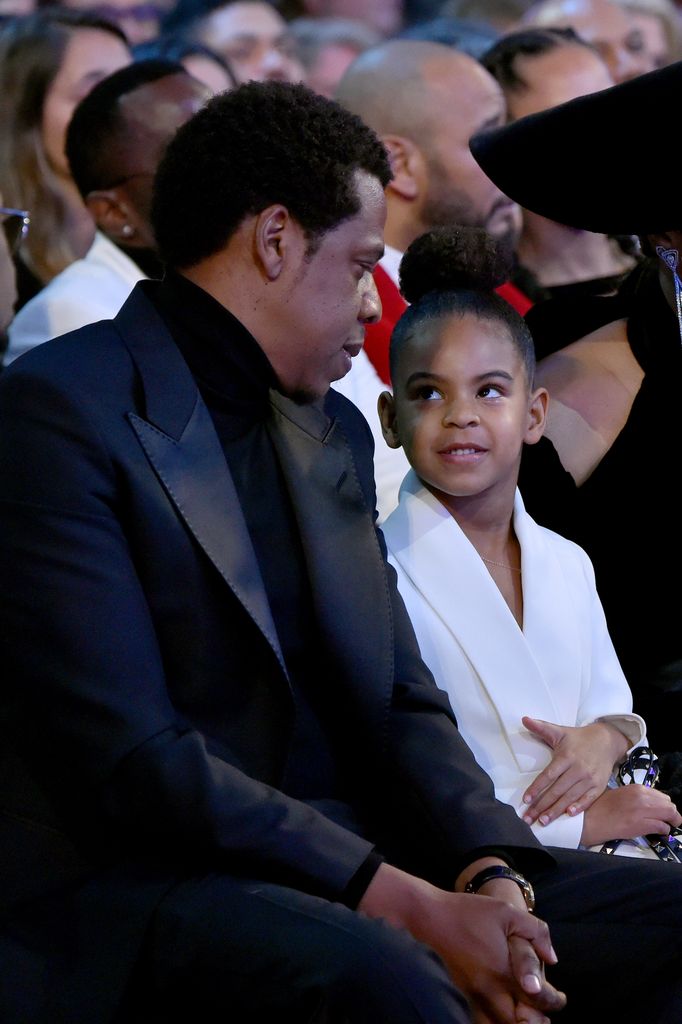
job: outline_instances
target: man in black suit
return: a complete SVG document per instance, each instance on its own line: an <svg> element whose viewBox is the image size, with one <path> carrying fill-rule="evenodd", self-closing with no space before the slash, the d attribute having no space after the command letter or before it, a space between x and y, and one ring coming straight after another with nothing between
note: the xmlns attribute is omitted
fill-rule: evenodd
<svg viewBox="0 0 682 1024"><path fill-rule="evenodd" d="M163 1019L311 1021L321 1010L360 1024L459 1024L473 1016L479 1022L540 1024L564 999L544 978L543 965L555 962L546 925L526 912L529 874L538 887L538 911L550 921L561 962L555 980L569 986L578 1020L607 967L621 970L625 999L641 984L652 1022L651 990L672 1007L664 979L680 969L682 883L660 868L541 848L512 810L494 801L490 784L459 737L447 702L423 665L374 527L370 434L360 414L327 386L347 371L366 324L380 314L371 272L382 251L388 159L374 136L358 119L300 86L254 83L215 99L179 132L159 170L154 213L157 240L171 270L163 282L143 282L116 317L35 349L12 365L0 385L0 518L5 684L1 751L0 1018L8 1024L129 1024L143 1004Z"/></svg>

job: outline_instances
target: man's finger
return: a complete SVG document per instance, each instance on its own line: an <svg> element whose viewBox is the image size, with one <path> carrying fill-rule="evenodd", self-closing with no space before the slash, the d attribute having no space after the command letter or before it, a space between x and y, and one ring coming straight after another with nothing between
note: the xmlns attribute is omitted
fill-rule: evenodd
<svg viewBox="0 0 682 1024"><path fill-rule="evenodd" d="M542 964L533 945L522 936L514 935L509 937L510 962L513 975L521 989L523 1004L543 1013L549 1013L562 1009L566 1002L566 996L549 983L545 977ZM549 941L549 936L547 931L547 941Z"/></svg>

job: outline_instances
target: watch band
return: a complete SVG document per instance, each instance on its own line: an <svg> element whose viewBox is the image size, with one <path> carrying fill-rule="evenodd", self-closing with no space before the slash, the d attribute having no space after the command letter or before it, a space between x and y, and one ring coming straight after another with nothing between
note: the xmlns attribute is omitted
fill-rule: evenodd
<svg viewBox="0 0 682 1024"><path fill-rule="evenodd" d="M483 869L475 875L465 886L464 891L468 893L478 893L480 889L486 882L499 878L511 880L521 889L528 911L532 912L535 907L535 895L531 883L515 870L506 865L494 865Z"/></svg>

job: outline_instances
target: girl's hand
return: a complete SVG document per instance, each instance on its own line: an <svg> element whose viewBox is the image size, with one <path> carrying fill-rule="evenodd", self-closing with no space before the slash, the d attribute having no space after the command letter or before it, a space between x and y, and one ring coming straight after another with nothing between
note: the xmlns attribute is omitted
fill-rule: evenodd
<svg viewBox="0 0 682 1024"><path fill-rule="evenodd" d="M522 818L530 825L536 821L545 826L564 813L574 816L587 809L604 792L615 764L622 760L628 748L628 739L610 723L598 722L582 727L563 726L523 716L522 722L527 729L546 743L554 752L551 762L536 778L526 791L523 798L527 805Z"/></svg>
<svg viewBox="0 0 682 1024"><path fill-rule="evenodd" d="M682 823L682 818L668 795L657 790L637 784L628 785L606 790L585 812L581 841L583 845L592 846L614 839L628 839L650 834L667 835L672 827L679 827Z"/></svg>

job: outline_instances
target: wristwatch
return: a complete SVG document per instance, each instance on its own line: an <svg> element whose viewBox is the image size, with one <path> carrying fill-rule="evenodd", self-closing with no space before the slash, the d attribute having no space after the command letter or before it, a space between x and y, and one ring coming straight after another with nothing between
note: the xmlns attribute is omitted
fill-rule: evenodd
<svg viewBox="0 0 682 1024"><path fill-rule="evenodd" d="M521 889L528 911L533 912L535 905L535 895L531 883L519 873L507 865L494 865L483 869L475 875L465 886L464 891L468 893L478 893L481 887L489 881L500 878L511 880Z"/></svg>

